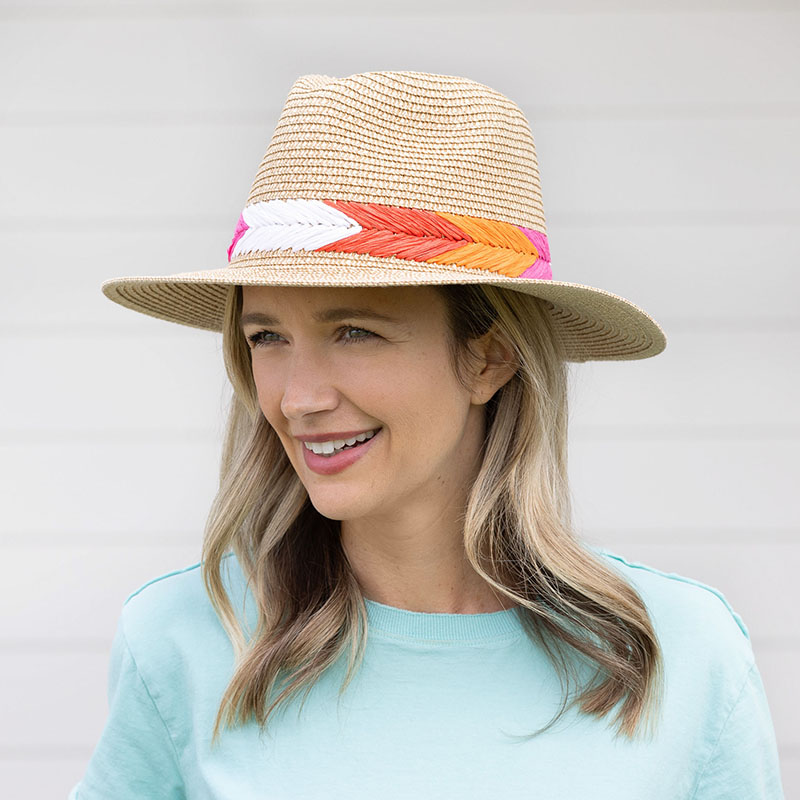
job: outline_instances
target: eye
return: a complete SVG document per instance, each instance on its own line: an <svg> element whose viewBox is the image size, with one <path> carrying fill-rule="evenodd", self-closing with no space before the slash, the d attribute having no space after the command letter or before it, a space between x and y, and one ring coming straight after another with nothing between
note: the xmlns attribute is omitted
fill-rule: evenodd
<svg viewBox="0 0 800 800"><path fill-rule="evenodd" d="M262 343L267 344L273 340L266 340L265 337L272 335L277 335L270 331L261 330L247 337L248 341L252 347L259 347Z"/></svg>
<svg viewBox="0 0 800 800"><path fill-rule="evenodd" d="M344 338L344 343L351 343L357 341L361 341L374 338L380 338L374 333L365 329L352 326L346 326L339 331L358 331L366 335L353 338Z"/></svg>
<svg viewBox="0 0 800 800"><path fill-rule="evenodd" d="M362 335L351 337L340 336L340 339L346 344L373 339L381 338L378 335L369 330L353 326L344 326L336 332L342 334L352 331L360 332ZM267 337L280 336L276 333L268 330L261 330L247 337L248 341L253 348L267 346L278 340Z"/></svg>

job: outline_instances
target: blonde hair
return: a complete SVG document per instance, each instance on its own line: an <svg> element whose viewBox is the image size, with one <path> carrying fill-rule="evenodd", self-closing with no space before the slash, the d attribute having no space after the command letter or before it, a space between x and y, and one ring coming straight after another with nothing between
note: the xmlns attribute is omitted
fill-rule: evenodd
<svg viewBox="0 0 800 800"><path fill-rule="evenodd" d="M469 562L494 590L517 603L517 613L528 636L544 648L560 679L563 695L559 711L534 737L550 728L574 704L585 714L605 717L619 704L613 723L629 740L654 725L663 693L662 655L647 609L634 588L579 541L572 528L567 468L567 363L544 300L489 285L434 285L446 302L453 372L465 387L471 340L493 330L514 354L516 371L486 405L486 433L482 464L468 497L464 518L464 546ZM362 592L340 542L340 522L324 517L314 508L279 439L259 408L248 346L240 327L242 288L232 286L226 304L223 340L225 368L234 389L223 446L220 487L209 513L202 549L202 574L208 595L234 647L235 669L216 716L212 745L224 725L235 726L255 718L264 731L271 713L305 688L304 702L316 680L348 649L349 658L340 698L361 663L366 642L367 614ZM258 626L248 642L222 582L220 564L233 550L258 608ZM578 662L594 669L593 679L579 686ZM267 702L278 687L283 689L268 707Z"/></svg>

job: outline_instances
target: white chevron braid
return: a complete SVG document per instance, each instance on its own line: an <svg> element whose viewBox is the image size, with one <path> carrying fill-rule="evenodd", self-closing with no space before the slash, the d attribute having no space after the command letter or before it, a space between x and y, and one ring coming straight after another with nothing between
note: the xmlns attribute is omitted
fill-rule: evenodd
<svg viewBox="0 0 800 800"><path fill-rule="evenodd" d="M311 250L361 232L362 228L356 221L320 200L294 199L276 199L257 202L245 207L241 215L248 228L238 240L231 253L231 257L254 251L280 249Z"/></svg>

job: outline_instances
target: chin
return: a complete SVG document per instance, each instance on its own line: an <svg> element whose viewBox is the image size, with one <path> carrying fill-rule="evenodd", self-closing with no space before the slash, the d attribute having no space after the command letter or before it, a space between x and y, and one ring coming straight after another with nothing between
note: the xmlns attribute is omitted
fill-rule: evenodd
<svg viewBox="0 0 800 800"><path fill-rule="evenodd" d="M372 510L374 503L367 508L364 507L363 498L363 491L355 500L349 501L340 488L333 488L323 491L314 491L313 489L308 491L310 501L314 508L323 516L330 519L339 521L357 518L367 515Z"/></svg>

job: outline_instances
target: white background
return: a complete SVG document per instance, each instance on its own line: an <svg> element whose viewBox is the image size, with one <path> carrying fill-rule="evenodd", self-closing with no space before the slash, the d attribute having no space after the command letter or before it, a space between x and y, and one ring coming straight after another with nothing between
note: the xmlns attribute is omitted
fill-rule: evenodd
<svg viewBox="0 0 800 800"><path fill-rule="evenodd" d="M346 75L376 69L407 69L467 76L511 96L527 114L536 141L555 278L602 287L640 304L665 327L667 350L651 360L574 365L570 468L578 523L585 538L635 560L709 583L723 592L750 630L778 735L786 798L800 795L800 702L793 675L800 675L800 634L795 597L800 569L798 346L800 123L799 3L762 0L624 0L331 2L38 2L0 2L0 252L2 256L0 303L0 559L0 785L8 798L63 798L84 770L105 721L107 665L112 634L124 599L148 579L199 561L202 530L215 489L227 388L218 335L153 319L112 304L99 291L104 278L224 267L233 231L289 88L300 74Z"/></svg>

